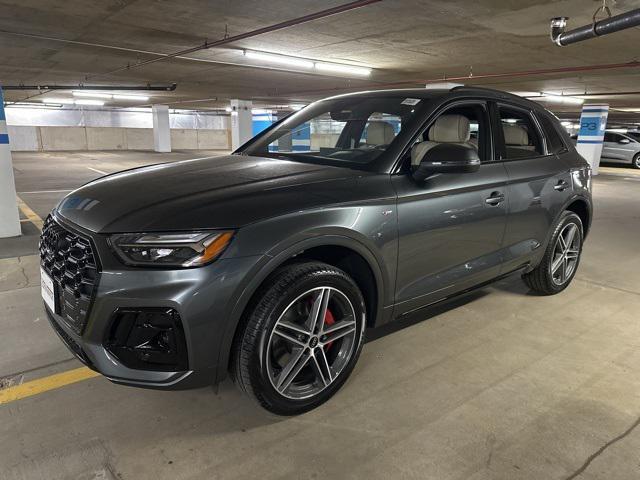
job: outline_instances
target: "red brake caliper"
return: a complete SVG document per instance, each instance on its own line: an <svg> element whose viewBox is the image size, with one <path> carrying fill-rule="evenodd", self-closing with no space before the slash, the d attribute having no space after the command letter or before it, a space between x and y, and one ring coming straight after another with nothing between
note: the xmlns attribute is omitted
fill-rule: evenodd
<svg viewBox="0 0 640 480"><path fill-rule="evenodd" d="M325 326L330 326L336 323L333 315L331 311L327 308L325 315L324 322ZM329 342L325 345L327 352L331 347L333 343L333 342Z"/></svg>

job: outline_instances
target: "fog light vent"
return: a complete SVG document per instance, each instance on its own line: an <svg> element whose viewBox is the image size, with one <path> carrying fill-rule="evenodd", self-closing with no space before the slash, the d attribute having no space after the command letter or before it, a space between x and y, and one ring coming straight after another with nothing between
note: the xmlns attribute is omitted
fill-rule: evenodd
<svg viewBox="0 0 640 480"><path fill-rule="evenodd" d="M105 345L106 349L128 368L136 369L162 371L186 371L188 367L187 351L183 327L178 313L174 309L160 308L141 308L139 309L119 309L115 315Z"/></svg>

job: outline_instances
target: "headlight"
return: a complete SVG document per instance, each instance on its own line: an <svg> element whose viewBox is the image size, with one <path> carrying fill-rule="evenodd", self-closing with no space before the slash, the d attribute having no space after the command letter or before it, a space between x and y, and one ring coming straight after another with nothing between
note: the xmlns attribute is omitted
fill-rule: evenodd
<svg viewBox="0 0 640 480"><path fill-rule="evenodd" d="M221 254L230 242L233 235L232 231L212 232L158 233L130 234L117 234L110 237L109 241L118 256L125 264L139 266L161 266L194 267L204 265L213 261Z"/></svg>

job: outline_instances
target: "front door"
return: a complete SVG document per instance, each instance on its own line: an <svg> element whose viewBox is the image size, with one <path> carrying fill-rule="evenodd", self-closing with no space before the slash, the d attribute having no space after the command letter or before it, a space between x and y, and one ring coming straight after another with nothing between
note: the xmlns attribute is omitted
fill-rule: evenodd
<svg viewBox="0 0 640 480"><path fill-rule="evenodd" d="M395 317L415 310L495 277L499 274L502 260L501 251L507 211L506 172L502 163L493 161L493 148L486 104L478 102L453 106L441 115L458 115L462 118L455 125L469 125L457 129L459 133L442 131L437 120L426 130L421 140L436 143L440 142L469 143L477 146L482 163L479 171L473 173L435 174L420 183L416 182L408 171L392 176L398 197L397 201L399 240Z"/></svg>

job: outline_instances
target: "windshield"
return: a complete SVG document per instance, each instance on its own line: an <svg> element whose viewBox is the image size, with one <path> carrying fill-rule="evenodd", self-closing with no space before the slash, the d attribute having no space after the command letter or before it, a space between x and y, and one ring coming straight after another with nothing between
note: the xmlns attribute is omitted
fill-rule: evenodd
<svg viewBox="0 0 640 480"><path fill-rule="evenodd" d="M241 153L249 155L264 156L283 156L293 160L332 165L341 165L351 167L365 166L371 163L386 151L402 130L406 128L417 116L418 111L425 101L420 98L352 96L318 102L286 119L276 126L257 137Z"/></svg>

